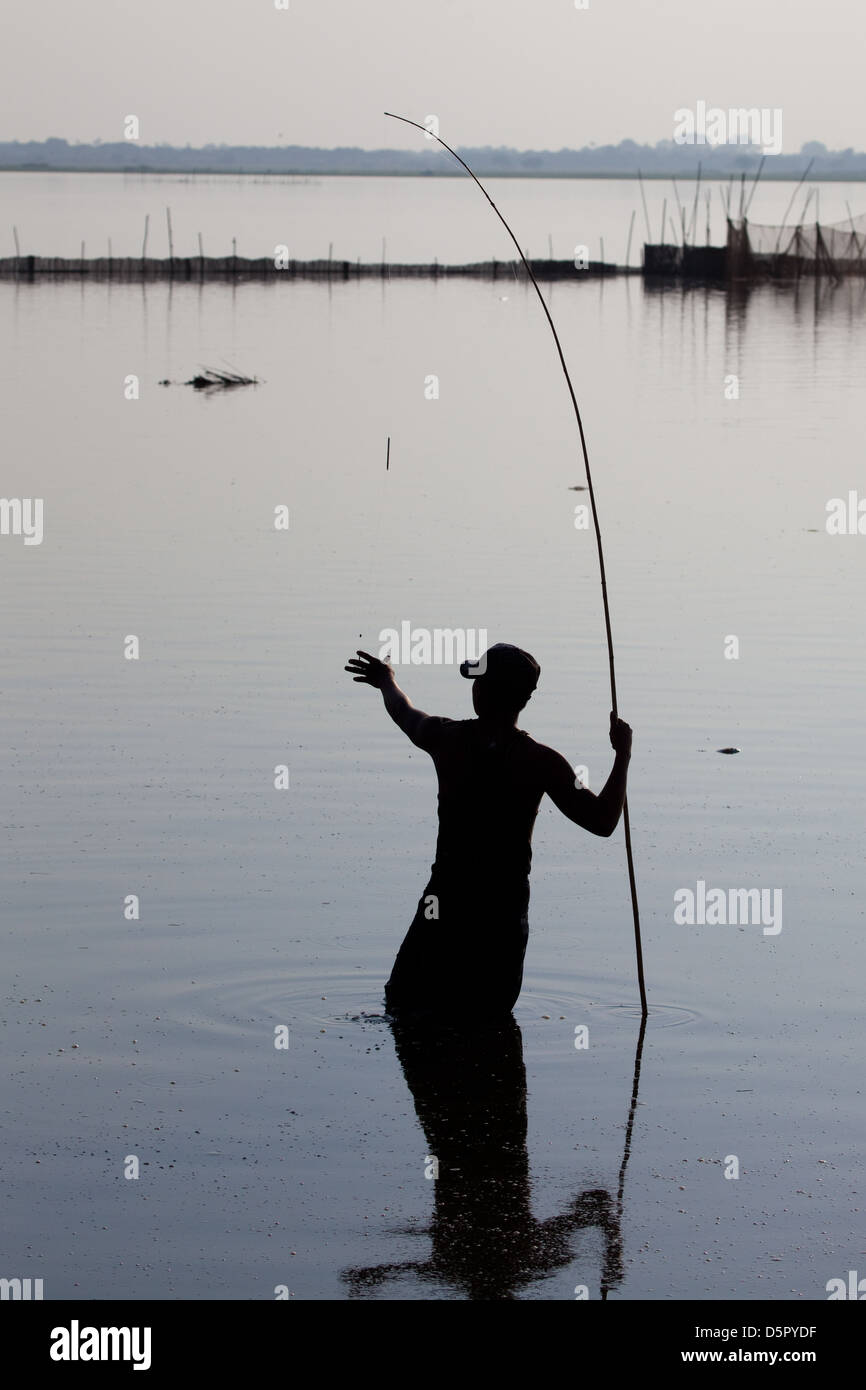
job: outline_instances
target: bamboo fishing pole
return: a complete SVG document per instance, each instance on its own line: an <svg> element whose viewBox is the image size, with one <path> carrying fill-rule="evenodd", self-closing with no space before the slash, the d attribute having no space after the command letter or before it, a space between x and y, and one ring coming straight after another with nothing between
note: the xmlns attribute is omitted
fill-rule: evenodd
<svg viewBox="0 0 866 1390"><path fill-rule="evenodd" d="M385 112L386 116L411 125L433 138L457 160L477 185L504 227L515 247L538 297L552 333L572 404L579 431L597 547L609 663L609 673L613 717L618 718L613 646L602 541L583 422L559 337L552 316L529 263L507 221L477 177L462 158L439 136L417 122L393 113ZM629 882L633 914L638 980L642 1014L645 1018L648 1010L645 987L639 915L634 871L627 797L623 803L623 819Z"/></svg>

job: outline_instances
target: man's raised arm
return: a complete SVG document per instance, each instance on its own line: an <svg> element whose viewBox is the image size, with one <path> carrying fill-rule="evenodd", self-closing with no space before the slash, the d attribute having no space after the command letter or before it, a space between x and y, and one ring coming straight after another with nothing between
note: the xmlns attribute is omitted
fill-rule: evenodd
<svg viewBox="0 0 866 1390"><path fill-rule="evenodd" d="M359 650L344 669L352 675L355 681L370 684L381 691L385 707L393 720L410 739L420 747L424 747L424 725L432 718L414 707L408 698L397 685L393 669L388 663Z"/></svg>
<svg viewBox="0 0 866 1390"><path fill-rule="evenodd" d="M612 770L602 790L597 796L584 787L576 785L574 770L565 758L551 749L547 750L547 763L544 789L559 810L571 820L597 836L608 837L612 835L620 819L625 798L628 767L631 753L632 730L624 721L617 719L611 714L610 738L616 754Z"/></svg>

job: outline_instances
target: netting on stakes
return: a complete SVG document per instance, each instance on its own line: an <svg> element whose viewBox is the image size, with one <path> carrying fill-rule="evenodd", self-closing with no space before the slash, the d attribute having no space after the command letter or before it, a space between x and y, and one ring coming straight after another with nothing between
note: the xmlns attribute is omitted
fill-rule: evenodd
<svg viewBox="0 0 866 1390"><path fill-rule="evenodd" d="M783 271L787 268L785 262L804 270L832 264L840 273L850 273L855 270L866 272L866 213L842 222L829 224L767 225L752 223L745 219L730 220L728 224L728 249L739 262L749 260Z"/></svg>

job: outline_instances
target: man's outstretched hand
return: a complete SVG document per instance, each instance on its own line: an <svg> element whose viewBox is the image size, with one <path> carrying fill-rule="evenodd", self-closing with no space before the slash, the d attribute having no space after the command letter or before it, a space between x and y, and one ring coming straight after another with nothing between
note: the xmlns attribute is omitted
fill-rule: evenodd
<svg viewBox="0 0 866 1390"><path fill-rule="evenodd" d="M618 718L611 711L610 718L610 742L617 754L630 754L632 743L632 729L626 722Z"/></svg>
<svg viewBox="0 0 866 1390"><path fill-rule="evenodd" d="M350 658L344 669L353 675L354 681L369 684L380 690L387 682L394 680L394 672L392 667L387 663L363 651L358 650L355 658Z"/></svg>

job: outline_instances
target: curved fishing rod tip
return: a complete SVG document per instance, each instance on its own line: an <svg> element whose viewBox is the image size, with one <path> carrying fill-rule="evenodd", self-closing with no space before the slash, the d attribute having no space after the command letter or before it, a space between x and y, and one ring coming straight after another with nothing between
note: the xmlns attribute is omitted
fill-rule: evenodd
<svg viewBox="0 0 866 1390"><path fill-rule="evenodd" d="M427 128L422 124L407 117L402 116L385 110L384 115L411 125L420 130L426 132ZM435 134L432 138L439 139ZM439 143L445 143L441 141Z"/></svg>

